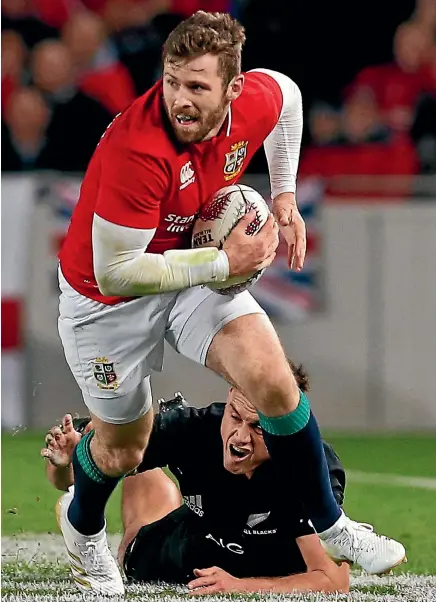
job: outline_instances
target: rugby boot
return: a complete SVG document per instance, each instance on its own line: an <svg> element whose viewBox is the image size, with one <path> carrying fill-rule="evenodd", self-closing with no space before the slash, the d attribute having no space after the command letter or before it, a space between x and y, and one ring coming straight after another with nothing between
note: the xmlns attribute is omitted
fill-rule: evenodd
<svg viewBox="0 0 436 602"><path fill-rule="evenodd" d="M83 592L108 596L124 595L124 585L116 562L110 551L107 541L106 526L98 533L90 536L82 535L73 527L68 518L68 509L73 498L73 487L57 501L56 512L67 550L72 576L78 588Z"/></svg>
<svg viewBox="0 0 436 602"><path fill-rule="evenodd" d="M393 568L407 561L405 548L400 542L382 535L375 533L372 525L357 522L352 520L343 513L337 522L327 530L318 534L324 548L331 558L337 562L344 561L357 564L370 574L386 574Z"/></svg>

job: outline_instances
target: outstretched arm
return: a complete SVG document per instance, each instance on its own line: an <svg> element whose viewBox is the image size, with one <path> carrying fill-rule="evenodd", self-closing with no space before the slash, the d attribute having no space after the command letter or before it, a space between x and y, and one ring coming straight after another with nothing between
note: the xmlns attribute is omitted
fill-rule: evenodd
<svg viewBox="0 0 436 602"><path fill-rule="evenodd" d="M198 569L194 571L197 578L188 584L188 587L194 595L208 595L223 592L248 592L271 591L278 593L285 593L310 591L347 593L349 589L349 569L348 564L336 565L327 555L321 545L317 535L313 534L297 538L297 543L307 566L307 572L283 577L253 578L237 578L217 567L212 567L205 569Z"/></svg>

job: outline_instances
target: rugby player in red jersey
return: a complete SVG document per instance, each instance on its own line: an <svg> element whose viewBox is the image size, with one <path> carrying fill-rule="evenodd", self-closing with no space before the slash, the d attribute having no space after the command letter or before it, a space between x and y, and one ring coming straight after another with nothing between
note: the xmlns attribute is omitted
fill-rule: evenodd
<svg viewBox="0 0 436 602"><path fill-rule="evenodd" d="M295 186L302 130L302 101L298 86L284 74L261 69L241 74L241 51L245 37L243 27L228 14L197 12L175 28L163 48L163 79L114 120L103 136L87 169L80 195L60 257L60 304L59 331L67 360L92 417L93 430L80 440L73 457L75 489L63 497L60 521L75 581L82 590L111 595L123 593L122 578L107 546L104 513L106 503L120 479L140 465L152 426L150 372L162 369L164 340L180 353L220 374L250 398L258 411L267 449L289 478L298 480L304 490L307 512L326 546L332 544L335 557L357 560L359 538L332 495L320 434L306 396L299 390L273 325L247 290L235 296L218 295L203 285L250 273L272 264L280 228L289 245L289 263L298 270L303 267L306 244L304 223L296 205ZM222 186L239 182L252 156L263 143L270 173L273 214L258 234L249 237L245 230L255 216L245 215L221 248L190 249L192 225L201 206ZM403 546L385 552L394 565L404 557ZM374 533L374 546L386 545Z"/></svg>

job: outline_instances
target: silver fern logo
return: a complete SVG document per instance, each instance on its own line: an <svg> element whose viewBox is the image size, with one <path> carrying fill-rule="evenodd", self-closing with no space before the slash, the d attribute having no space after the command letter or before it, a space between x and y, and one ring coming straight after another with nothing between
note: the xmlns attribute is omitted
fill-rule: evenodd
<svg viewBox="0 0 436 602"><path fill-rule="evenodd" d="M262 522L264 522L270 515L271 511L264 513L250 514L247 521L247 525L251 528L253 528Z"/></svg>

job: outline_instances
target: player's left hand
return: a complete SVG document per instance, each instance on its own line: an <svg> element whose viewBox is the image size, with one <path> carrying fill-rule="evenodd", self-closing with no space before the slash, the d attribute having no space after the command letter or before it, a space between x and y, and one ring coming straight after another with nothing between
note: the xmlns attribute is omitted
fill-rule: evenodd
<svg viewBox="0 0 436 602"><path fill-rule="evenodd" d="M196 595L207 595L226 592L235 592L242 591L242 580L235 577L218 567L214 566L206 569L194 569L194 574L197 578L189 582L188 585L191 594Z"/></svg>
<svg viewBox="0 0 436 602"><path fill-rule="evenodd" d="M41 456L49 460L52 465L63 468L68 466L71 463L75 447L81 439L81 434L74 430L72 416L68 414L64 416L61 426L55 425L46 433L45 441L47 446L41 450Z"/></svg>
<svg viewBox="0 0 436 602"><path fill-rule="evenodd" d="M298 209L294 193L281 193L274 199L272 210L280 230L284 237L288 245L288 264L289 268L299 271L303 268L306 252L306 228L305 223Z"/></svg>

